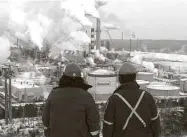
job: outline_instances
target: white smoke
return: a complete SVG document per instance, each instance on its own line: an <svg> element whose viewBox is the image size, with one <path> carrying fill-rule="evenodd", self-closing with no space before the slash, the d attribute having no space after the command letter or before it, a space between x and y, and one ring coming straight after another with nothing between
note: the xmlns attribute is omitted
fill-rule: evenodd
<svg viewBox="0 0 187 137"><path fill-rule="evenodd" d="M106 23L102 23L101 28L105 30L118 30L121 29L117 26L113 24Z"/></svg>
<svg viewBox="0 0 187 137"><path fill-rule="evenodd" d="M68 45L71 45L80 45L84 43L88 43L90 40L86 33L86 30L91 28L93 24L85 14L88 14L94 17L99 18L99 14L95 6L96 5L95 0L81 0L77 1L73 0L64 0L45 2L35 2L27 0L16 2L12 0L10 3L10 16L9 29L15 33L15 36L29 43L32 41L33 45L37 46L41 49L43 46L43 41L46 40L48 41L50 45L55 45L63 49L63 45L68 46L62 43L67 42L72 43Z"/></svg>
<svg viewBox="0 0 187 137"><path fill-rule="evenodd" d="M79 43L80 44L89 43L90 41L90 39L86 33L82 31L78 31L70 33L70 35L74 40L75 41Z"/></svg>
<svg viewBox="0 0 187 137"><path fill-rule="evenodd" d="M102 54L98 51L100 50L96 50L95 53L95 58L103 62L105 62L107 58Z"/></svg>
<svg viewBox="0 0 187 137"><path fill-rule="evenodd" d="M144 52L148 52L147 45L143 44L142 46L144 47L142 47Z"/></svg>
<svg viewBox="0 0 187 137"><path fill-rule="evenodd" d="M187 52L187 45L183 45L178 51L174 52L176 54L186 54ZM170 52L169 52L167 53L172 53Z"/></svg>
<svg viewBox="0 0 187 137"><path fill-rule="evenodd" d="M9 19L8 12L9 9L7 8L8 6L8 2L1 2L0 5L0 11L1 9L0 14L0 36L4 34L4 30L5 32L8 28L8 23Z"/></svg>
<svg viewBox="0 0 187 137"><path fill-rule="evenodd" d="M45 91L44 93L43 91L43 95L44 99L47 99L49 95L49 92Z"/></svg>
<svg viewBox="0 0 187 137"><path fill-rule="evenodd" d="M131 60L131 62L136 64L141 65L142 63L142 56L141 55L138 55L134 56Z"/></svg>
<svg viewBox="0 0 187 137"><path fill-rule="evenodd" d="M0 63L5 62L10 55L10 48L11 44L8 39L4 37L0 37L0 45L1 43L0 48L1 53L0 56Z"/></svg>
<svg viewBox="0 0 187 137"><path fill-rule="evenodd" d="M85 16L85 13L94 16L92 17L96 17L99 18L99 14L96 9L95 6L95 1L93 0L81 0L77 1L73 0L70 0L62 2L61 7L63 9L67 12L66 13L75 18L82 24L86 26L90 26L90 27L92 26L92 22Z"/></svg>
<svg viewBox="0 0 187 137"><path fill-rule="evenodd" d="M100 52L103 53L108 52L108 49L105 47L100 47Z"/></svg>
<svg viewBox="0 0 187 137"><path fill-rule="evenodd" d="M183 62L187 62L187 55L174 54L160 53L147 52L142 54L142 52L137 53L139 52L136 53L134 54L139 55L146 59L147 58L157 59L160 60L175 61Z"/></svg>
<svg viewBox="0 0 187 137"><path fill-rule="evenodd" d="M153 66L153 65L150 64L154 64L152 62L148 64L147 63L143 63L143 61L144 59L149 60L162 60L168 62L168 66L171 66L171 70L172 69L179 71L186 71L186 65L185 65L187 61L187 55L174 54L160 53L144 52L134 52L134 57L131 61L133 62L141 65L142 63L146 68L150 68L148 69L153 71L151 72L153 72L157 73L158 71L158 70L154 68L153 70ZM171 61L173 62L170 62Z"/></svg>
<svg viewBox="0 0 187 137"><path fill-rule="evenodd" d="M92 57L88 57L87 60L88 63L93 67L96 65L93 58Z"/></svg>
<svg viewBox="0 0 187 137"><path fill-rule="evenodd" d="M133 63L144 66L145 68L152 72L156 75L158 75L158 69L156 69L153 63L154 62L151 62L143 61L143 55L135 55L130 61Z"/></svg>

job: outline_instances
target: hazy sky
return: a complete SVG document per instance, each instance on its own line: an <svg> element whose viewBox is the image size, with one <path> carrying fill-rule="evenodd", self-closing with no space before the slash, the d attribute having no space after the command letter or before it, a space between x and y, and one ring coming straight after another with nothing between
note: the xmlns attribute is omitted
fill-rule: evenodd
<svg viewBox="0 0 187 137"><path fill-rule="evenodd" d="M8 23L8 10L7 12L8 8L8 3L4 0L0 0L0 36L3 32L5 28L6 30Z"/></svg>
<svg viewBox="0 0 187 137"><path fill-rule="evenodd" d="M123 31L127 31L125 35L129 32L129 28L131 32L135 32L137 36L137 37L141 38L160 39L187 39L187 31L186 33L187 27L187 0L113 0L113 2L107 3L109 4L104 7L102 7L102 10L113 14L117 16L122 22L120 24L123 30ZM115 32L116 37L120 37L120 32Z"/></svg>
<svg viewBox="0 0 187 137"><path fill-rule="evenodd" d="M112 38L121 38L121 32L124 31L124 38L128 38L133 31L138 38L151 39L187 39L187 0L113 0L105 6L100 8L101 18L106 22L110 22L118 25L122 29L118 32L111 31ZM7 9L8 5L3 1L7 0L0 0L0 31L2 28L2 20L6 27L7 15ZM102 37L107 37L107 35L102 35ZM107 33L102 33L105 34Z"/></svg>

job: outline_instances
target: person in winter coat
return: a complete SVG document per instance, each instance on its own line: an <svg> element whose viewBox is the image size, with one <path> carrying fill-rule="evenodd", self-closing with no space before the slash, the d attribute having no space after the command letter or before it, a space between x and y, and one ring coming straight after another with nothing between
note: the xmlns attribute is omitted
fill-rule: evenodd
<svg viewBox="0 0 187 137"><path fill-rule="evenodd" d="M119 72L119 81L120 85L114 92L112 96L108 99L106 108L104 116L103 127L103 137L159 137L160 135L161 129L159 116L155 102L152 96L152 95L145 91L139 89L140 86L136 83L136 69L132 64L128 63L124 63L120 69Z"/></svg>
<svg viewBox="0 0 187 137"><path fill-rule="evenodd" d="M92 87L92 86L86 84L82 78L81 77L81 70L79 66L73 63L70 64L69 64L65 67L65 71L63 75L60 80L59 85L58 87L53 89L45 103L42 118L43 124L45 127L45 135L51 137L99 137L99 133L100 128L99 123L99 113L94 100L92 96L87 91L88 89Z"/></svg>

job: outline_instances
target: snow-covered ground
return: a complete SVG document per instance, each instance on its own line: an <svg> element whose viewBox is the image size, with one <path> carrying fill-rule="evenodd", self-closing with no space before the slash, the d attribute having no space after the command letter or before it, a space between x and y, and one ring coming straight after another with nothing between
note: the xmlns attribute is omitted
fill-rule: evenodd
<svg viewBox="0 0 187 137"><path fill-rule="evenodd" d="M187 55L173 54L162 53L144 52L135 51L131 53L131 57L132 55L133 57L131 60L132 62L137 64L141 64L146 68L151 71L155 73L159 72L158 71L155 67L154 65L155 63L158 64L169 67L173 70L178 73L186 73L187 71Z"/></svg>
<svg viewBox="0 0 187 137"><path fill-rule="evenodd" d="M138 55L142 56L146 58L154 58L159 60L160 59L171 61L184 62L186 62L187 64L187 55L173 54L161 53L147 52L143 52L135 51L130 54L133 56Z"/></svg>
<svg viewBox="0 0 187 137"><path fill-rule="evenodd" d="M0 120L0 137L8 137L6 136L13 137L28 137L32 136L32 134L38 135L34 137L41 136L39 137L44 137L43 132L43 125L41 119L41 117L36 117L38 118L27 118L17 119L13 119L12 124L5 125L5 120Z"/></svg>

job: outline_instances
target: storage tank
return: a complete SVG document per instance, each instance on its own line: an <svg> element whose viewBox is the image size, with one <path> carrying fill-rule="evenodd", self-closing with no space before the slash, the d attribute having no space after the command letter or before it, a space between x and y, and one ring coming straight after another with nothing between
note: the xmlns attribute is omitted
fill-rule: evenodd
<svg viewBox="0 0 187 137"><path fill-rule="evenodd" d="M136 78L138 80L143 80L151 82L153 81L153 73L147 72L138 72Z"/></svg>
<svg viewBox="0 0 187 137"><path fill-rule="evenodd" d="M187 79L180 79L180 88L182 92L187 92Z"/></svg>
<svg viewBox="0 0 187 137"><path fill-rule="evenodd" d="M93 96L96 101L106 101L111 95L117 87L117 75L114 71L105 69L94 69L96 70L92 70L88 73L87 80L88 84L92 85L93 86L92 88L88 90Z"/></svg>
<svg viewBox="0 0 187 137"><path fill-rule="evenodd" d="M147 85L148 86L150 82L148 81L140 80L136 80L136 81L140 87L140 89L145 90L146 90Z"/></svg>
<svg viewBox="0 0 187 137"><path fill-rule="evenodd" d="M180 88L175 86L173 86L163 82L154 82L152 83L146 87L146 90L154 96L180 96Z"/></svg>

